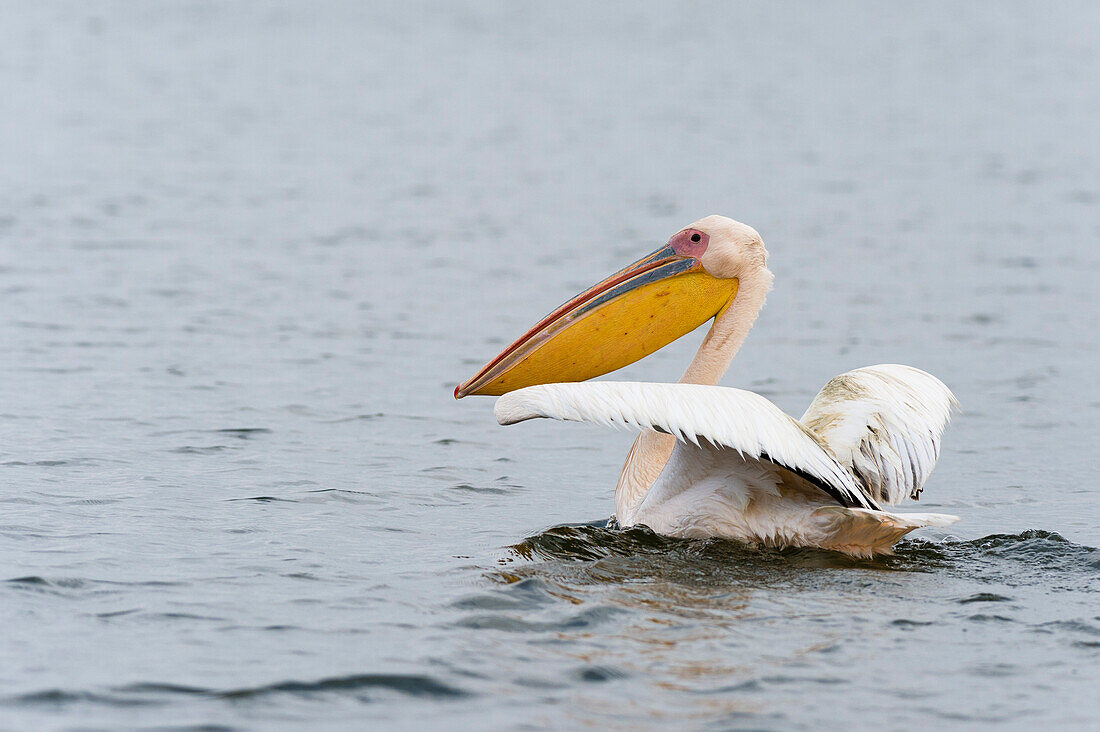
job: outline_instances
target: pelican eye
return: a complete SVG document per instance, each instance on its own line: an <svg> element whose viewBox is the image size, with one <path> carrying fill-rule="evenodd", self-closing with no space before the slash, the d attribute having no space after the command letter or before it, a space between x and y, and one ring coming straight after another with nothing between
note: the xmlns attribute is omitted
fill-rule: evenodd
<svg viewBox="0 0 1100 732"><path fill-rule="evenodd" d="M699 234L695 232L690 238L692 242L699 242L701 238Z"/></svg>

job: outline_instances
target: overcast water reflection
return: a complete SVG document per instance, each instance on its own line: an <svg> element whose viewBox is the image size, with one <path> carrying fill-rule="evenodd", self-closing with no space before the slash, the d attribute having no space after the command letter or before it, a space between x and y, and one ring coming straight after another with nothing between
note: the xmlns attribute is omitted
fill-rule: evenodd
<svg viewBox="0 0 1100 732"><path fill-rule="evenodd" d="M386 726L452 728L575 727L709 729L917 728L1001 722L1013 727L1084 728L1100 719L1100 501L1096 478L1100 176L1100 6L1093 4L690 3L200 3L14 2L0 11L0 335L3 344L0 410L0 727L15 728ZM755 390L797 415L830 376L861 365L900 361L931 371L952 387L962 403L919 508L962 516L953 528L919 533L891 558L862 562L812 550L762 551L720 541L682 541L604 527L630 434L556 423L497 427L489 399L452 400L453 387L558 303L710 212L753 224L768 244L777 285L725 384ZM698 344L698 333L617 374L616 379L674 381Z"/></svg>

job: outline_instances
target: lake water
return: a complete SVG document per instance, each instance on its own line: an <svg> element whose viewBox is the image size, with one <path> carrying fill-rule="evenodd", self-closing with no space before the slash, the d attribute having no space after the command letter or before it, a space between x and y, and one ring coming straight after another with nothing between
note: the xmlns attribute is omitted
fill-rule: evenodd
<svg viewBox="0 0 1100 732"><path fill-rule="evenodd" d="M8 2L0 17L0 728L340 728L344 727L768 729L973 727L1086 728L1100 718L1100 491L1097 480L1100 240L1100 6L1092 3L933 3L671 4L65 3ZM895 558L860 562L817 551L758 551L719 541L684 541L605 529L615 477L633 435L566 423L495 424L491 399L452 400L453 387L559 302L712 212L753 224L769 246L777 286L724 384L758 391L797 416L828 377L861 365L897 361L930 370L953 388L964 408L946 432L943 457L916 509L959 514L960 523L903 541ZM698 333L615 375L616 379L674 381L698 345Z"/></svg>

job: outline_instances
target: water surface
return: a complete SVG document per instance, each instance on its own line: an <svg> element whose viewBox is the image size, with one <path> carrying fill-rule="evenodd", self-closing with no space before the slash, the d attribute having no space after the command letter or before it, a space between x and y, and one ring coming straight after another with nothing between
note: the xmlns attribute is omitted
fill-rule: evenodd
<svg viewBox="0 0 1100 732"><path fill-rule="evenodd" d="M1093 4L924 4L905 11L880 4L472 4L23 2L5 6L0 24L0 503L0 726L15 728L278 727L666 727L677 729L982 726L1086 727L1100 719L1100 497L1095 476L1099 408L1096 283L1100 275L1099 12ZM961 515L961 523L902 542L896 557L867 562L814 551L760 551L721 541L690 542L604 528L615 478L632 436L574 424L495 425L489 399L452 400L451 389L553 306L710 212L753 224L769 246L776 288L724 384L755 390L798 415L828 377L863 364L905 362L938 374L963 402L918 509ZM615 378L675 381L698 343L698 333L617 374Z"/></svg>

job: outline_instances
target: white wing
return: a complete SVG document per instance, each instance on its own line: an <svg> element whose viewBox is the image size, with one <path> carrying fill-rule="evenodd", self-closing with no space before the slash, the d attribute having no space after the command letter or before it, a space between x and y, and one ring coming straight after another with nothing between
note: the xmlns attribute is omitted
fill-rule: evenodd
<svg viewBox="0 0 1100 732"><path fill-rule="evenodd" d="M841 463L853 473L874 499L889 504L896 504L908 495L916 499L938 459L940 440L952 408L959 406L950 390L936 378L918 369L899 365L878 365L855 370L832 378L814 399L801 421L821 438Z"/></svg>
<svg viewBox="0 0 1100 732"><path fill-rule="evenodd" d="M730 388L689 384L666 384L623 382L593 382L552 384L529 387L505 394L497 400L494 412L500 424L510 424L538 417L652 429L674 435L683 442L699 446L701 439L716 447L733 449L745 457L769 462L793 472L834 498L841 506L879 509L878 505L866 496L853 477L823 446L821 439L766 399L754 393Z"/></svg>

